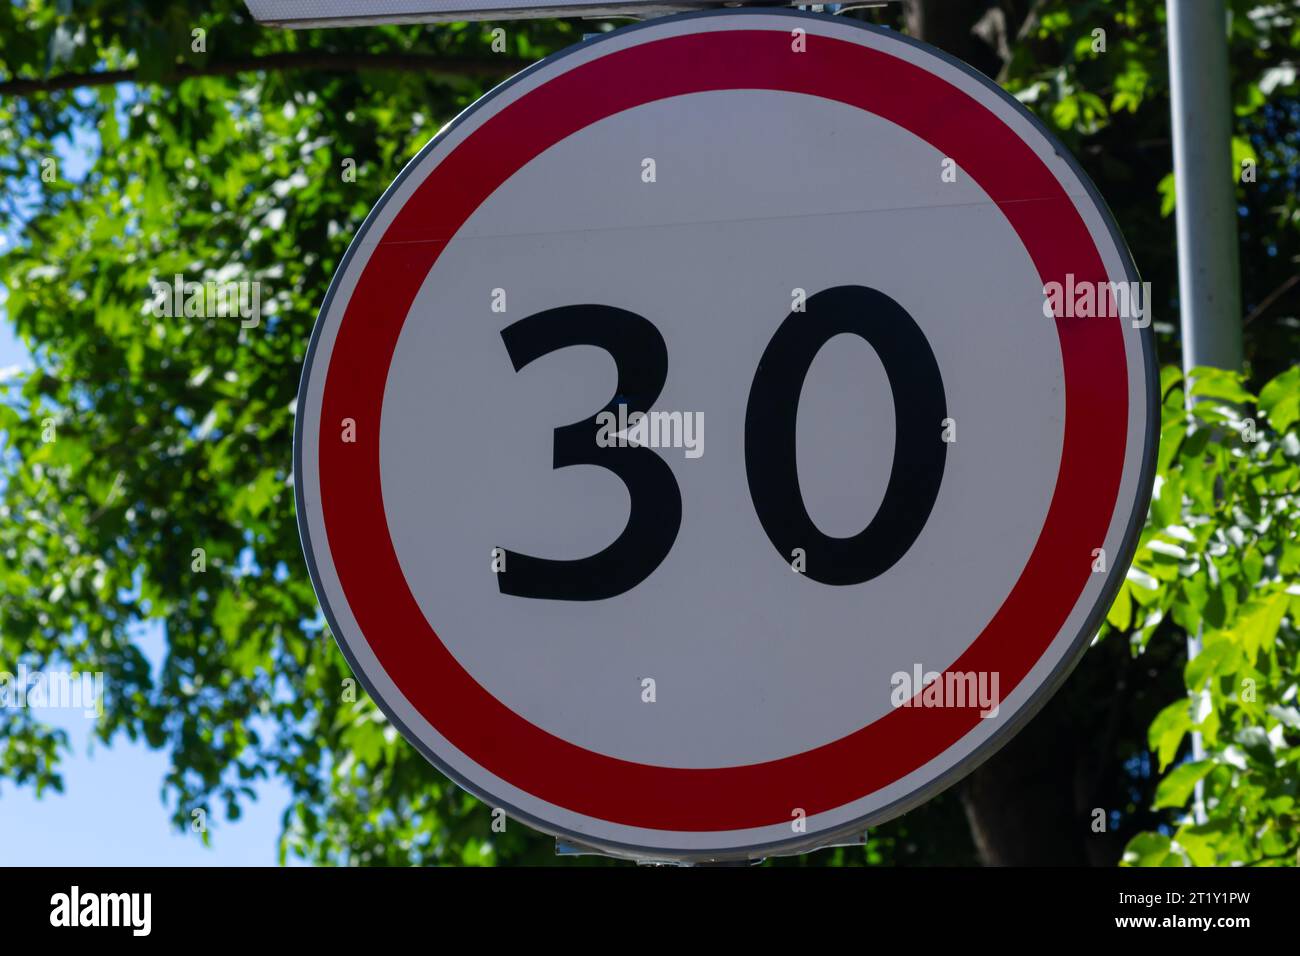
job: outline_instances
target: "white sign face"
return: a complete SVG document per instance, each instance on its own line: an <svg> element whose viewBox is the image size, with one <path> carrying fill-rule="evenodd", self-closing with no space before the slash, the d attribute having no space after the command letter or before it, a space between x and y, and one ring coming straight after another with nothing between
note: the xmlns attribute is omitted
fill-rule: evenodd
<svg viewBox="0 0 1300 956"><path fill-rule="evenodd" d="M1152 482L1157 403L1151 334L1129 255L1092 186L1024 109L973 70L895 33L804 13L719 11L640 24L565 51L497 88L450 124L409 164L366 221L338 271L314 333L299 400L296 471L300 522L317 592L348 660L389 717L438 768L515 819L611 854L711 860L797 851L852 836L943 789L1007 740L1062 681L1099 625L1131 558Z"/></svg>
<svg viewBox="0 0 1300 956"><path fill-rule="evenodd" d="M341 27L373 24L493 20L548 17L652 16L669 12L713 6L703 0L541 0L245 0L255 20L263 25L297 28Z"/></svg>

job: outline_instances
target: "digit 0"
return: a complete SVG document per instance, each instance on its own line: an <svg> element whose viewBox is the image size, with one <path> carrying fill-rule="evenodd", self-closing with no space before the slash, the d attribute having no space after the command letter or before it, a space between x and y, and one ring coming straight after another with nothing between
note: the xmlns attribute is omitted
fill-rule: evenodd
<svg viewBox="0 0 1300 956"><path fill-rule="evenodd" d="M745 458L747 478L755 511L769 539L785 560L795 547L804 549L807 565L802 576L829 585L851 585L865 582L885 572L902 558L918 537L935 505L944 470L947 446L940 438L939 425L947 415L942 377L932 349L920 327L896 301L877 290L858 286L839 286L819 292L807 300L806 311L788 315L765 349L751 387L745 422ZM799 402L805 378L816 354L833 336L843 333L858 335L875 350L885 368L893 397L895 420L895 452L889 482L877 513L861 532L848 538L829 537L819 530L808 513L799 487L796 458L796 427ZM851 440L853 422L845 420L843 432Z"/></svg>

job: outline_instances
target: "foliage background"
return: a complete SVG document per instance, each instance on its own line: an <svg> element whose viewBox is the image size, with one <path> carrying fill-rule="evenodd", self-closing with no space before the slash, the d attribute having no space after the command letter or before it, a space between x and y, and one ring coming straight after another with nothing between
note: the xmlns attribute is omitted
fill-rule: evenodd
<svg viewBox="0 0 1300 956"><path fill-rule="evenodd" d="M164 794L177 826L188 829L194 808L235 818L258 780L273 774L291 787L280 855L326 864L556 863L551 842L518 826L492 835L488 810L432 771L366 698L343 700L347 667L326 629L302 566L289 469L296 389L308 335L329 280L357 226L403 164L454 114L519 67L613 24L554 20L505 22L508 52L490 52L490 23L288 32L257 28L239 0L214 0L198 10L154 0L19 0L0 6L0 201L21 239L0 256L8 315L34 354L36 370L5 382L0 415L0 666L103 671L114 692L97 737L141 739L171 756ZM909 31L956 53L997 78L1054 128L1101 188L1155 292L1165 399L1158 487L1136 562L1099 638L1063 691L1008 747L955 788L871 834L866 848L827 850L783 863L801 865L972 863L1295 864L1300 853L1298 654L1300 420L1300 204L1296 199L1300 17L1294 4L1233 1L1229 38L1235 101L1234 157L1258 163L1255 182L1238 182L1246 369L1197 376L1195 413L1187 416L1178 364L1177 293L1163 5L1152 0L909 0L847 15ZM263 282L263 326L245 330L229 319L154 320L144 312L153 280L173 275ZM26 711L0 710L0 780L57 790L68 738ZM42 164L76 130L94 130L100 149L84 179L41 181ZM167 653L155 676L132 635L143 619L164 622ZM1206 823L1189 822L1195 782L1204 781ZM1200 628L1205 652L1187 665L1184 639ZM1191 730L1204 735L1205 759L1188 759ZM44 420L57 421L57 442L42 441ZM206 571L193 571L193 548L206 549ZM356 161L356 182L341 177L344 158ZM192 30L205 29L205 50L195 51Z"/></svg>

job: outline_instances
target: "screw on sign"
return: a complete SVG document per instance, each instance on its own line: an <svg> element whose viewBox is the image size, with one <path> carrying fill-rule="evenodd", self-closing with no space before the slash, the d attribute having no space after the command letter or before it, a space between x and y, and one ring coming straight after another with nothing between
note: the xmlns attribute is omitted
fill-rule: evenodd
<svg viewBox="0 0 1300 956"><path fill-rule="evenodd" d="M1153 346L1146 313L1131 315L1134 266L1098 195L1067 155L1019 105L967 66L891 32L797 12L722 11L669 18L622 29L543 61L476 102L411 161L365 222L335 278L315 329L302 385L296 449L300 523L316 590L347 658L391 721L445 774L514 818L580 845L635 859L724 860L796 852L843 840L928 798L987 757L1031 716L1075 664L1126 570L1149 495L1156 437ZM1105 309L1067 310L1059 291L1094 289Z"/></svg>

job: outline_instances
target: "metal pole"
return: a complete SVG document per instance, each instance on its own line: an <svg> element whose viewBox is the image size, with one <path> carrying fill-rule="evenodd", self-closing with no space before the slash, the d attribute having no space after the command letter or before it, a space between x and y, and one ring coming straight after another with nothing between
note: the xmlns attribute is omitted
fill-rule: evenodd
<svg viewBox="0 0 1300 956"><path fill-rule="evenodd" d="M1237 175L1231 156L1232 114L1224 0L1167 0L1173 142L1177 208L1177 240L1184 371L1200 365L1239 370L1243 361L1238 260L1237 217L1233 183Z"/></svg>
<svg viewBox="0 0 1300 956"><path fill-rule="evenodd" d="M1232 117L1227 42L1227 19L1224 0L1166 0L1172 115L1183 373L1201 365L1240 371L1243 359L1237 224L1234 182L1237 175L1231 156ZM1202 784L1197 783L1192 816L1198 824L1206 821ZM1189 660L1201 652L1200 630L1187 638ZM1204 759L1204 749L1200 733L1192 734L1193 759ZM1199 718L1207 701L1197 700Z"/></svg>

